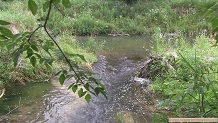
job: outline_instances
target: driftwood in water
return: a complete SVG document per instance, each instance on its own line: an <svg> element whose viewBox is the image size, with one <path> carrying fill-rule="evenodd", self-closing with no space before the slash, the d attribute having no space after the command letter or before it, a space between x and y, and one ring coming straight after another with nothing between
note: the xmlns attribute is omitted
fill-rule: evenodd
<svg viewBox="0 0 218 123"><path fill-rule="evenodd" d="M137 77L142 78L144 78L152 80L156 77L158 76L160 77L164 77L164 75L166 75L170 69L173 70L174 70L173 63L174 65L174 62L178 57L176 53L177 52L168 52L156 57L149 57L149 58L146 62L144 66L138 71L137 76Z"/></svg>
<svg viewBox="0 0 218 123"><path fill-rule="evenodd" d="M141 78L145 78L153 80L154 78L155 77L162 74L164 72L165 72L166 69L164 65L162 65L162 60L164 60L160 57L150 57L146 62L144 66L140 69L137 76Z"/></svg>

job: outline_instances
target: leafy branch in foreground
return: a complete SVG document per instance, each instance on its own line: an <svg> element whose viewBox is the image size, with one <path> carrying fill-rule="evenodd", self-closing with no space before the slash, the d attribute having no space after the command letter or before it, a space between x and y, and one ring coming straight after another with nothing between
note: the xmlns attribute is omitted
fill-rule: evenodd
<svg viewBox="0 0 218 123"><path fill-rule="evenodd" d="M38 26L34 31L30 32L25 32L14 35L6 26L10 24L10 23L0 19L0 43L1 49L5 49L9 52L12 52L12 59L14 63L14 67L16 68L20 57L24 57L29 59L31 65L36 68L38 64L43 65L50 71L53 72L52 65L55 60L52 56L51 51L58 49L64 58L64 61L70 66L69 70L61 70L54 75L59 77L59 81L62 86L66 80L73 79L73 82L69 85L68 89L72 89L73 93L77 92L79 97L85 96L86 102L90 102L91 97L90 93L96 96L101 93L107 98L106 88L104 86L99 80L92 77L93 73L82 69L75 63L70 60L55 40L50 33L47 27L47 25L52 8L53 5L57 5L61 3L65 8L69 8L71 5L69 0L48 0L43 3L43 10L47 12L44 20L42 16L39 20L43 23ZM28 7L34 16L36 16L38 8L39 8L34 0L28 0ZM43 29L50 39L51 40L44 40L43 37L37 36L36 32L41 30L39 29ZM76 54L71 54L72 56L81 58L84 61L86 61L83 55ZM47 53L49 57L43 56L42 50Z"/></svg>

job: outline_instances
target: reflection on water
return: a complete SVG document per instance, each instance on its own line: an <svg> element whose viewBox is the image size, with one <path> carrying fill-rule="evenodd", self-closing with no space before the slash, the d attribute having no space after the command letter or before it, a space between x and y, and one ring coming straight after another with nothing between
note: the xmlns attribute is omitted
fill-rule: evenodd
<svg viewBox="0 0 218 123"><path fill-rule="evenodd" d="M0 122L4 122L9 123L7 122L15 123L20 122L24 123L28 123L32 120L36 118L34 117L43 110L43 103L42 103L45 98L45 96L51 88L51 84L47 82L42 82L44 83L36 83L28 84L24 86L17 86L8 90L7 91L6 95L2 98L0 100ZM7 114L9 115L4 115Z"/></svg>
<svg viewBox="0 0 218 123"><path fill-rule="evenodd" d="M127 57L128 59L132 59L139 60L148 56L150 51L153 50L153 42L150 40L151 38L144 36L123 37L122 36L118 37L104 36L100 37L96 37L95 40L101 43L102 41L104 45L103 50L98 54L104 55L110 58L118 58ZM81 44L89 39L88 38L88 37L77 37Z"/></svg>

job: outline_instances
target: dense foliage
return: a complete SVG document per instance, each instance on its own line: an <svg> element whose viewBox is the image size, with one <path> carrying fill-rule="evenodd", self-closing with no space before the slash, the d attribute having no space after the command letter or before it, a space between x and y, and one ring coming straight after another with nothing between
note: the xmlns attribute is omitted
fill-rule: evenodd
<svg viewBox="0 0 218 123"><path fill-rule="evenodd" d="M218 102L217 94L218 96L218 83L217 79L218 75L217 64L217 47L211 47L212 44L209 38L206 38L204 34L195 39L193 46L187 42L184 38L178 40L172 44L167 44L170 46L174 46L174 48L167 48L169 54L171 52L175 52L178 54L178 58L175 59L171 58L170 61L172 68L164 70L164 75L158 76L154 79L154 83L153 86L156 91L156 93L162 95L161 99L164 100L159 103L159 108L163 108L163 110L167 109L172 116L173 113L173 117L215 117L218 115L218 111L217 106ZM165 60L169 60L170 57L164 57L163 63L161 65L165 68ZM162 48L166 46L166 43L163 44L159 41L162 45Z"/></svg>
<svg viewBox="0 0 218 123"><path fill-rule="evenodd" d="M48 23L48 27L53 27L54 31L62 33L67 32L72 32L73 35L94 35L117 34L145 34L154 33L154 28L158 27L165 32L178 32L187 33L190 35L195 31L200 31L204 29L207 29L207 25L205 21L202 17L198 16L200 11L201 6L207 2L203 0L138 0L140 1L131 0L129 1L134 1L130 4L126 4L125 0L94 0L90 1L84 0L71 0L72 4L72 7L63 11L65 18L63 18L61 22L56 22L55 20L62 18L63 14L62 14L57 11L63 7L61 6L56 6L56 10L52 15L51 19L52 23Z"/></svg>
<svg viewBox="0 0 218 123"><path fill-rule="evenodd" d="M159 62L153 66L153 70L157 68L163 67L162 71L155 76L153 86L157 96L161 101L157 107L170 116L179 117L214 117L218 116L218 96L217 68L218 56L217 47L210 47L218 44L218 35L214 35L218 32L218 21L217 10L218 4L212 2L208 4L203 0L120 0L48 0L44 1L38 0L24 0L22 1L13 1L8 3L0 1L0 9L2 12L0 18L0 89L10 86L18 82L24 83L35 79L43 79L53 77L55 71L62 86L66 80L73 79L73 81L69 87L73 92L77 92L79 97L85 97L88 103L91 98L90 94L97 95L101 93L106 97L106 91L104 86L96 79L92 77L92 73L81 68L81 64L88 62L94 62L98 59L92 54L90 55L87 51L94 53L99 47L92 37L85 46L85 50L82 50L71 36L74 35L101 35L113 33L114 34L145 34L152 33L157 47L156 55L164 54L164 52L177 52L178 59L169 58L166 54L163 59L171 63L171 69L166 68L166 62ZM210 30L207 25L206 19L211 22L212 34L208 35ZM207 11L206 16L199 16L200 10ZM190 41L187 37L194 37L194 41ZM63 61L70 66L63 65ZM157 72L150 70L155 74ZM30 10L27 9L27 5Z"/></svg>
<svg viewBox="0 0 218 123"><path fill-rule="evenodd" d="M65 81L72 79L72 83L69 85L68 89L72 89L73 92L77 92L79 97L85 97L86 101L89 102L91 98L90 94L96 95L96 96L100 93L106 97L106 91L104 85L98 80L92 77L93 73L80 68L78 64L78 60L74 60L68 57L77 57L83 61L86 62L85 56L73 52L68 50L69 51L64 51L53 36L47 26L53 6L61 4L62 7L67 8L71 7L71 4L69 0L48 0L37 4L34 0L28 0L28 7L33 15L37 18L38 24L36 28L32 30L14 34L12 32L9 28L10 23L4 20L0 20L0 25L1 25L0 29L1 35L0 34L1 39L0 41L1 51L6 51L11 58L8 58L6 62L3 57L3 62L13 63L13 67L11 67L12 71L15 71L20 68L20 64L23 63L23 59L28 59L32 67L33 72L36 76L41 73L37 73L36 69L40 66L45 68L48 72L52 73L53 69L52 67L54 62L57 61L56 57L51 56L54 54L60 58L69 65L69 68L60 70L54 75L59 77L59 81L62 86ZM9 83L4 79L1 80L1 86L5 86ZM48 37L42 37L38 34L43 34ZM65 44L65 49L67 46ZM2 77L6 78L4 75Z"/></svg>

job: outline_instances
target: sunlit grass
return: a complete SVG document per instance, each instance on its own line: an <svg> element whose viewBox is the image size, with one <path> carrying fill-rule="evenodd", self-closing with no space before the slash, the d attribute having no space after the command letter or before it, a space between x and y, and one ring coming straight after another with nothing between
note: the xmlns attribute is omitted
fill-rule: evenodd
<svg viewBox="0 0 218 123"><path fill-rule="evenodd" d="M172 52L176 52L178 56L175 60L171 59L170 62L173 68L167 70L164 77L157 76L153 83L153 87L159 95L158 97L161 97L162 101L159 102L159 106L164 110L164 107L170 108L173 117L209 117L217 115L217 109L212 107L217 105L218 82L217 81L218 75L217 70L218 54L217 47L213 47L213 41L209 38L203 34L196 37L193 43L190 43L187 38L182 37L172 40L175 42L171 42L163 37L158 36L162 33L158 33L160 34L155 38L156 40L158 51L158 55L163 54L164 60L168 60L169 57L165 57L166 54Z"/></svg>

